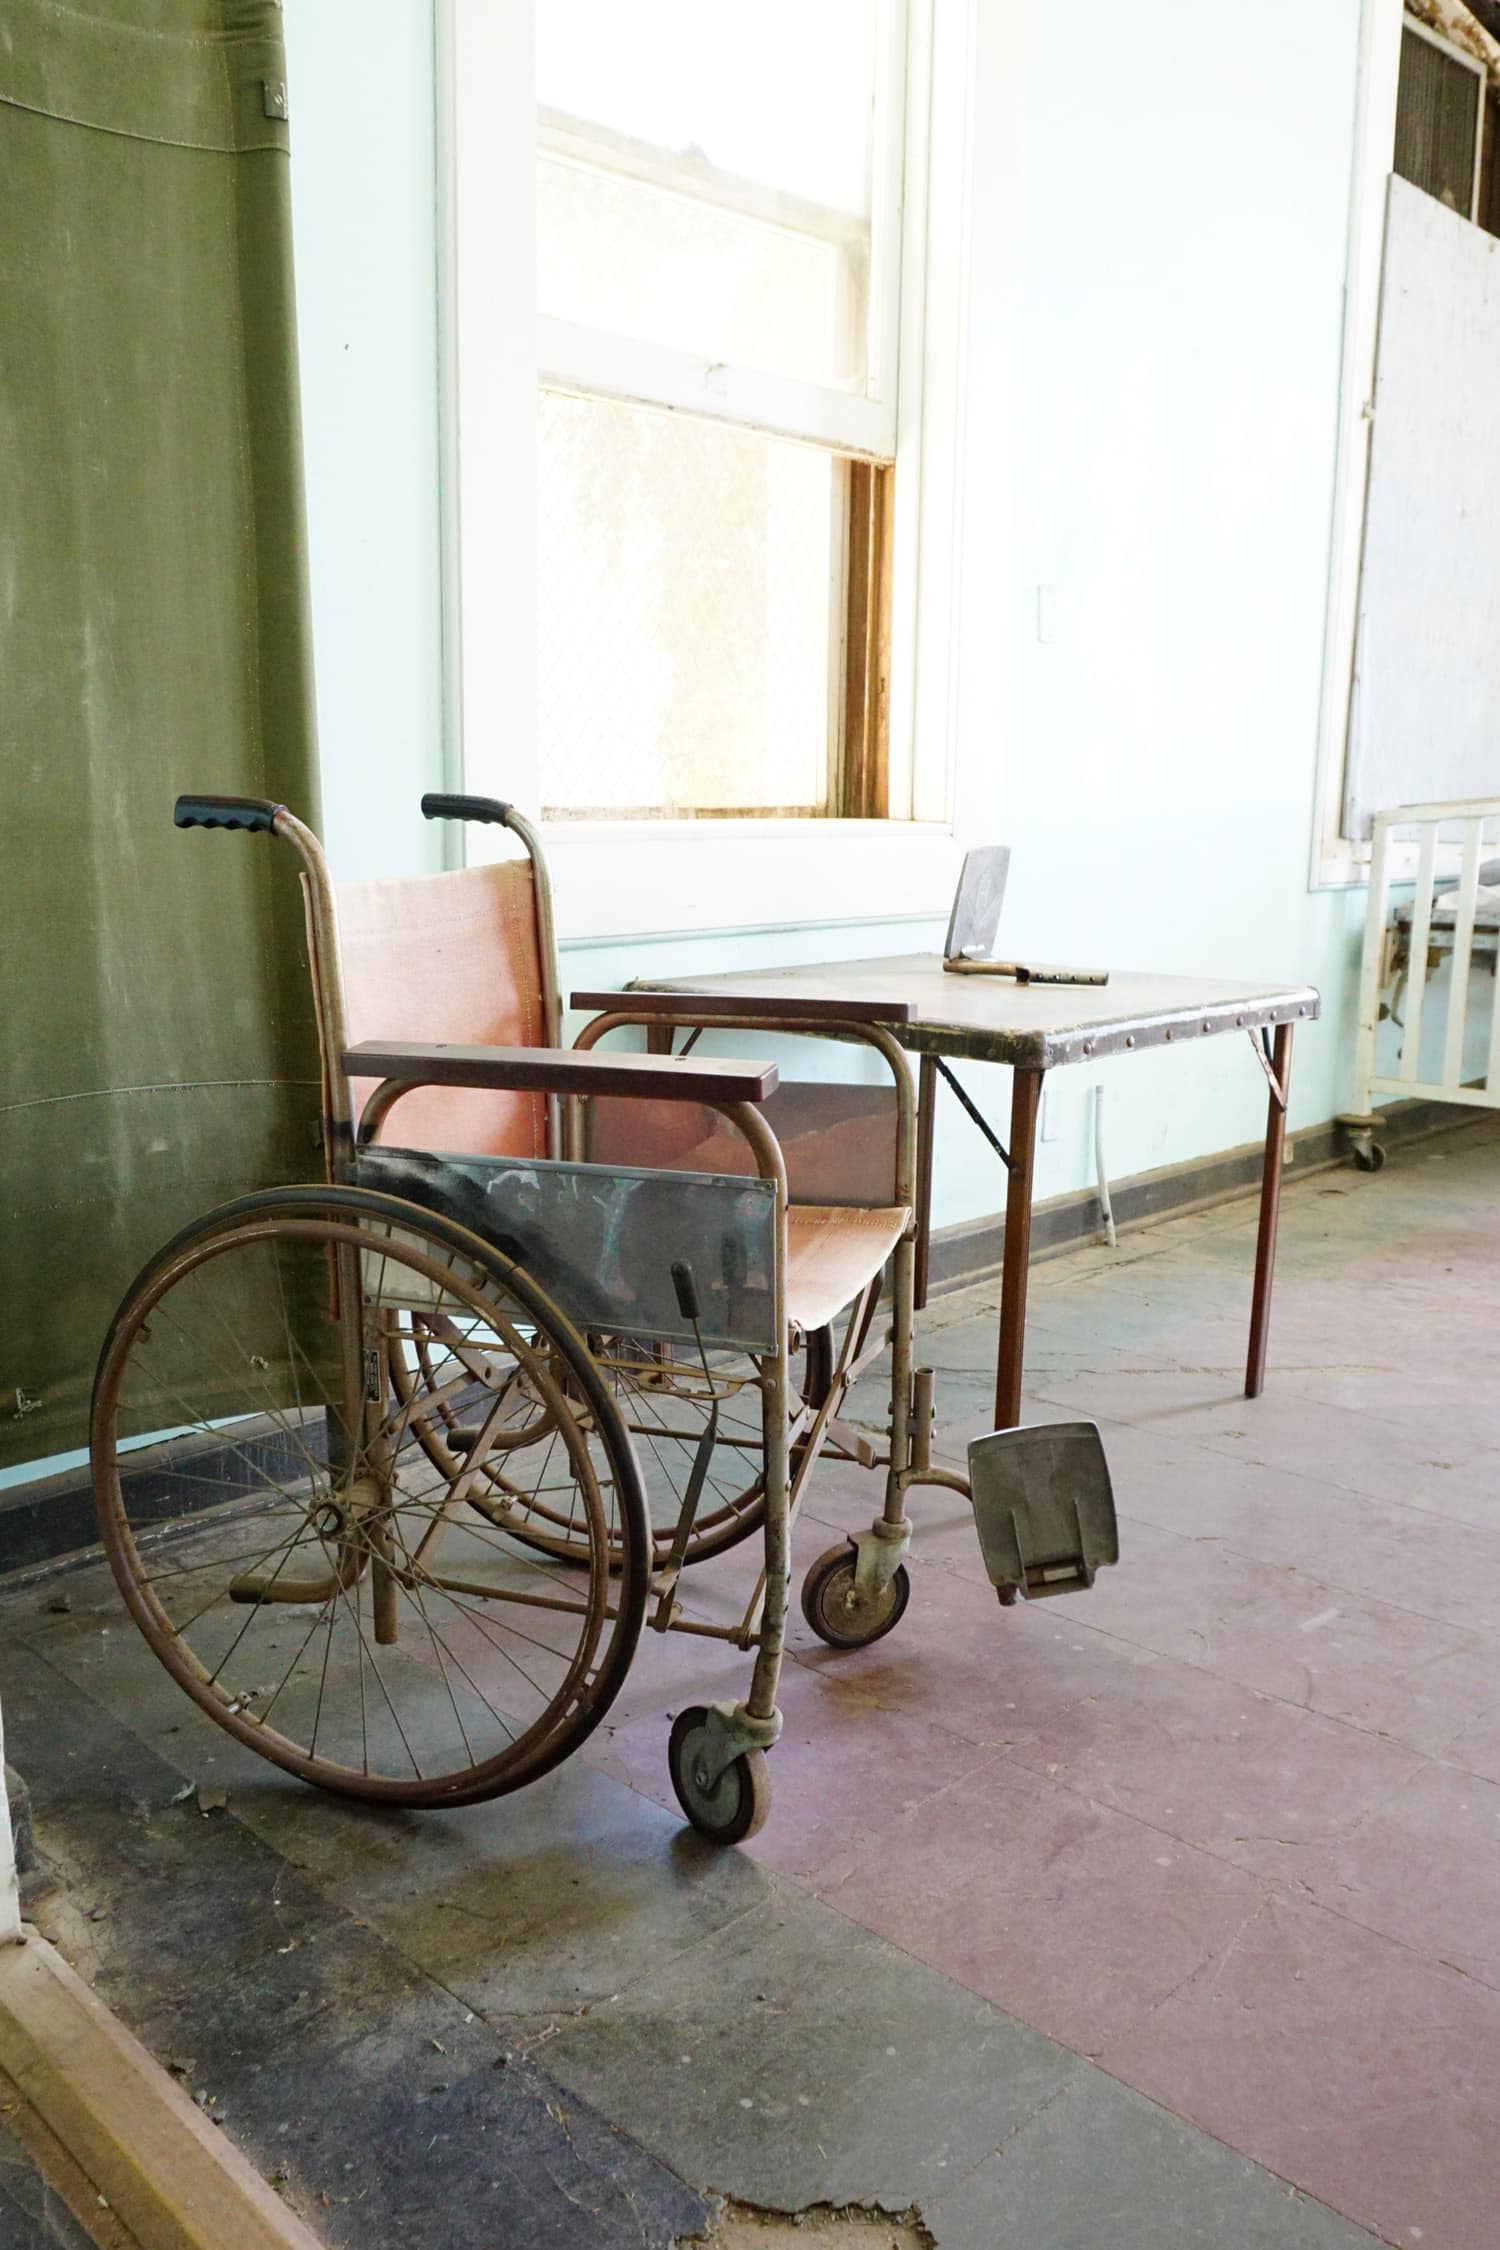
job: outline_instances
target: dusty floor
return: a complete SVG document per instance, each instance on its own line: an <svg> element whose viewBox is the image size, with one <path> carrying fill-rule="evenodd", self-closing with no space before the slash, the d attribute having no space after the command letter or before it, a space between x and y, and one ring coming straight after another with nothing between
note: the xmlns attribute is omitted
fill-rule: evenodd
<svg viewBox="0 0 1500 2250"><path fill-rule="evenodd" d="M1001 1612L961 1504L935 1492L920 1504L912 1606L889 1641L836 1656L796 1625L770 1825L746 1852L715 1856L679 1827L665 1771L668 1712L737 1690L744 1661L700 1641L651 1642L589 1752L520 1797L455 1815L388 1816L314 1798L222 1740L182 1700L128 1624L103 1569L16 1592L0 1612L0 1674L9 1738L64 1885L43 1917L100 1988L334 2243L444 2250L504 2237L520 2250L691 2242L713 2226L718 2195L786 2211L825 2202L917 2210L941 2250L1356 2250L1373 2239L1430 2250L1495 2250L1500 2195L1500 1390L1494 1382L1500 1135L1486 1124L1396 1152L1382 1175L1322 1174L1288 1191L1267 1396L1240 1396L1254 1212L1237 1203L1039 1266L1033 1282L1028 1415L1099 1420L1117 1483L1123 1560L1088 1596ZM994 1299L982 1293L935 1307L922 1356L939 1368L939 1421L950 1448L987 1427ZM865 1478L829 1470L798 1533L798 1569L873 1506ZM705 1615L725 1610L745 1568L732 1556L689 1581ZM229 1788L228 1810L207 1817L180 1799L184 1778ZM903 2235L846 2228L853 2250Z"/></svg>

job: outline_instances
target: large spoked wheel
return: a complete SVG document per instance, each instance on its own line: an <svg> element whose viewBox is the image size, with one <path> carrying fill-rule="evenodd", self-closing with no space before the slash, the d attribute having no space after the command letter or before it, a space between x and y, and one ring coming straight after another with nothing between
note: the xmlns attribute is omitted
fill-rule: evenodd
<svg viewBox="0 0 1500 2250"><path fill-rule="evenodd" d="M665 1559L714 1403L697 1354L677 1346L612 1335L593 1339L596 1363L634 1444L642 1475L652 1539L658 1561ZM709 1363L718 1404L717 1440L709 1451L699 1506L683 1560L688 1565L724 1552L761 1529L764 1519L762 1396L754 1361L725 1354ZM403 1315L392 1353L392 1375L398 1391L412 1402L413 1427L436 1468L452 1477L462 1468L477 1422L464 1384L461 1340L423 1314ZM557 1497L541 1491L525 1519L512 1507L509 1524L514 1536L559 1562L586 1562L587 1542ZM833 1332L825 1326L803 1338L791 1357L790 1382L810 1414L822 1407L833 1385ZM544 1420L545 1405L520 1376L511 1426L518 1438ZM493 1446L481 1479L503 1493L507 1472L502 1450Z"/></svg>
<svg viewBox="0 0 1500 2250"><path fill-rule="evenodd" d="M674 1346L655 1348L617 1337L604 1343L602 1365L641 1462L653 1539L663 1560L675 1534L684 1492L692 1474L713 1403L697 1356ZM765 1519L762 1395L754 1362L727 1356L717 1364L710 1362L719 1403L718 1440L709 1453L702 1494L683 1560L687 1566L723 1553L762 1530ZM825 1403L833 1382L833 1333L826 1326L796 1340L789 1356L789 1388L811 1416Z"/></svg>
<svg viewBox="0 0 1500 2250"><path fill-rule="evenodd" d="M112 1325L95 1384L92 1470L104 1544L128 1605L162 1662L205 1712L240 1741L302 1779L361 1798L412 1805L461 1804L501 1794L555 1766L590 1733L621 1685L641 1627L651 1562L643 1493L631 1442L584 1341L527 1276L466 1229L390 1195L315 1186L252 1195L209 1215L172 1241L138 1279ZM448 1340L456 1370L434 1385L398 1384L392 1369L415 1318ZM543 1503L572 1525L573 1567L559 1571L513 1532ZM471 1438L446 1467L423 1427L462 1387Z"/></svg>

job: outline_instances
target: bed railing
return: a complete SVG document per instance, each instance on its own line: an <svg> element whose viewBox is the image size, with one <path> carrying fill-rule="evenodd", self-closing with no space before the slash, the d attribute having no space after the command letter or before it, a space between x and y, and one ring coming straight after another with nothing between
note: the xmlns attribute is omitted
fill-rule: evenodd
<svg viewBox="0 0 1500 2250"><path fill-rule="evenodd" d="M1495 974L1500 928L1480 880L1487 855L1500 855L1500 797L1390 808L1374 817L1367 914L1362 952L1355 1059L1354 1110L1344 1118L1357 1164L1374 1171L1383 1162L1374 1103L1394 1096L1500 1109L1500 977ZM1482 1078L1465 1061L1477 977L1486 972L1494 982L1486 999L1488 1032ZM1396 1020L1401 1036L1394 1075L1377 1069L1380 1028L1385 1020ZM1427 1034L1429 1071L1423 1075L1424 1024L1430 1026L1437 1005L1444 1009L1436 1074L1431 1073L1434 1034ZM1408 831L1416 837L1414 876L1398 840ZM1433 990L1447 965L1446 993ZM1392 898L1413 883L1409 902Z"/></svg>

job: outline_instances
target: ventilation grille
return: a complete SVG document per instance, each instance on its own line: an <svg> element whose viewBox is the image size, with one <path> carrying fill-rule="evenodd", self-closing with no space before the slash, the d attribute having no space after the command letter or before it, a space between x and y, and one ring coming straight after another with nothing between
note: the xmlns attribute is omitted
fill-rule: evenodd
<svg viewBox="0 0 1500 2250"><path fill-rule="evenodd" d="M1402 36L1394 162L1396 172L1466 217L1473 215L1482 77L1478 69L1407 27Z"/></svg>

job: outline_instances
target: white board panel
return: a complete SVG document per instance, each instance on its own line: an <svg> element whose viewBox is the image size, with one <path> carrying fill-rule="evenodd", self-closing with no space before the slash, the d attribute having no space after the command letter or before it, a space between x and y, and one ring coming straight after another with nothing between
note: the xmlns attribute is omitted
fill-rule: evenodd
<svg viewBox="0 0 1500 2250"><path fill-rule="evenodd" d="M1365 838L1374 812L1394 805L1500 795L1500 352L1500 242L1404 179L1390 179L1373 428L1346 775L1345 835Z"/></svg>

